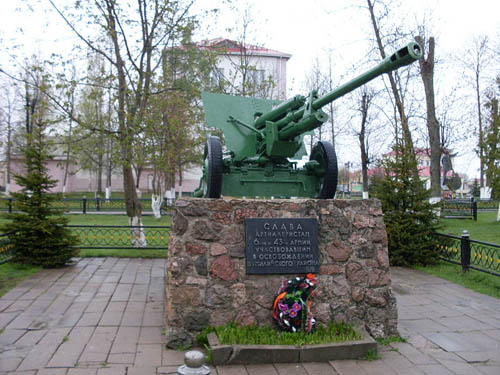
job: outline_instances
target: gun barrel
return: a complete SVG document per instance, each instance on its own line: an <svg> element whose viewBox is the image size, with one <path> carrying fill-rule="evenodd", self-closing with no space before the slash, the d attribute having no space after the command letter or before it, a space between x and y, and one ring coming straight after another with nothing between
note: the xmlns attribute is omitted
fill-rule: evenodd
<svg viewBox="0 0 500 375"><path fill-rule="evenodd" d="M389 72L410 64L422 57L422 50L419 44L411 41L409 44L386 58L376 66L348 82L340 86L329 93L314 101L312 105L313 109L318 109L370 81L378 76Z"/></svg>
<svg viewBox="0 0 500 375"><path fill-rule="evenodd" d="M321 97L313 101L312 106L312 110L317 110L353 90L370 81L380 75L410 64L422 57L422 49L418 43L412 42L385 59L375 67L353 79ZM280 130L292 122L299 122L303 117L306 109L303 107L289 113L275 122ZM287 129L287 138L292 137L292 132Z"/></svg>
<svg viewBox="0 0 500 375"><path fill-rule="evenodd" d="M280 104L275 108L270 111L265 113L255 120L255 124L254 124L257 129L264 128L266 121L275 121L284 114L291 110L295 110L301 107L305 102L306 98L302 95L298 95L294 97L285 101Z"/></svg>

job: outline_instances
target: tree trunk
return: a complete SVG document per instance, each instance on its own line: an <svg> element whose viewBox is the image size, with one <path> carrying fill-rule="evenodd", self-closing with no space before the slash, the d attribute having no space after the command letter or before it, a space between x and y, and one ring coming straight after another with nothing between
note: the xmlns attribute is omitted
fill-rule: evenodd
<svg viewBox="0 0 500 375"><path fill-rule="evenodd" d="M366 133L366 126L369 104L370 99L365 92L362 96L361 109L362 119L361 124L361 128L359 136L360 148L361 154L362 174L363 194L363 198L368 191L368 156L366 148L366 141L365 137Z"/></svg>
<svg viewBox="0 0 500 375"><path fill-rule="evenodd" d="M132 129L128 126L128 122L133 121L128 116L134 117L127 114L126 102L128 89L125 70L125 64L120 53L120 44L118 40L118 34L116 26L115 15L114 2L106 1L109 32L113 45L115 56L115 64L117 72L119 88L118 91L118 117L119 131L120 153L122 165L122 169L124 193L125 206L130 225L142 225L141 215L142 213L142 207L137 195L132 168ZM132 242L134 246L145 246L145 241L141 235L137 235L137 231L131 227L131 232Z"/></svg>
<svg viewBox="0 0 500 375"><path fill-rule="evenodd" d="M404 109L404 105L399 91L392 72L387 73L394 98L396 107L401 125L403 136L403 145L410 153L416 162L416 159L411 134ZM376 19L374 11L374 0L367 0L368 7L377 44L382 59L386 59L386 54L383 46L379 28ZM414 174L418 177L418 168L415 168Z"/></svg>
<svg viewBox="0 0 500 375"><path fill-rule="evenodd" d="M424 56L419 60L420 72L424 87L426 99L427 117L427 126L429 139L431 164L430 166L431 184L431 197L441 197L441 180L440 176L441 172L440 163L441 156L440 133L439 123L436 116L435 99L433 83L434 61L434 57L435 41L433 37L429 37L429 50L425 58L425 41L421 36L416 36L415 39L421 46L424 52Z"/></svg>
<svg viewBox="0 0 500 375"><path fill-rule="evenodd" d="M479 144L480 170L480 188L485 188L484 179L484 161L483 138L482 114L481 107L480 89L479 78L479 69L476 69L475 75L476 87L475 86L476 92L477 107L478 115L478 120L479 140L478 144Z"/></svg>

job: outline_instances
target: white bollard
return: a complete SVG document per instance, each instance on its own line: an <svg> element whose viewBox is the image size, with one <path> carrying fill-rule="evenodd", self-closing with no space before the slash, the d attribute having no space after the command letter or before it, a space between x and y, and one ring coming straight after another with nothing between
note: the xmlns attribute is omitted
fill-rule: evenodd
<svg viewBox="0 0 500 375"><path fill-rule="evenodd" d="M197 350L192 350L185 353L184 360L185 364L179 367L177 371L178 375L210 375L210 369L205 365L205 355L201 352Z"/></svg>

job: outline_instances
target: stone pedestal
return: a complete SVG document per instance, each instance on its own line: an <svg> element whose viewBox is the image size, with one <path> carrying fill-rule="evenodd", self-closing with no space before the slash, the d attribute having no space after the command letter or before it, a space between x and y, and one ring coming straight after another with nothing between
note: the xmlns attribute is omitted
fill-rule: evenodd
<svg viewBox="0 0 500 375"><path fill-rule="evenodd" d="M318 239L321 265L316 293L312 300L312 313L319 323L344 320L354 325L364 326L373 337L382 337L397 334L397 318L396 301L391 292L386 233L379 200L273 200L201 199L189 198L177 200L169 249L166 277L166 333L167 345L171 347L191 344L194 337L203 327L222 325L230 321L237 321L242 324L272 325L271 307L282 281L297 275L247 275L245 271L245 218L316 218L318 222Z"/></svg>

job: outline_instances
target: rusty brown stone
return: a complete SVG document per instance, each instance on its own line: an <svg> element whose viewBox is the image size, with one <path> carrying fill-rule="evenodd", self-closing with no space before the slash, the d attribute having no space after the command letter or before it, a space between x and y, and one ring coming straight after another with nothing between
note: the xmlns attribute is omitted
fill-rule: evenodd
<svg viewBox="0 0 500 375"><path fill-rule="evenodd" d="M348 260L353 251L351 247L346 245L341 241L334 238L326 247L326 251L331 259L337 262L344 262Z"/></svg>
<svg viewBox="0 0 500 375"><path fill-rule="evenodd" d="M176 276L184 273L188 270L187 269L191 263L190 259L189 259L185 257L171 257L173 258L169 258L168 265L168 271L172 272L172 275Z"/></svg>
<svg viewBox="0 0 500 375"><path fill-rule="evenodd" d="M226 255L223 255L218 257L211 263L210 268L210 275L214 278L223 280L228 281L232 281L236 280L238 276L235 267L234 263L230 257Z"/></svg>
<svg viewBox="0 0 500 375"><path fill-rule="evenodd" d="M211 217L211 220L222 224L227 225L231 224L232 220L231 215L231 213L225 212L213 212L210 217Z"/></svg>
<svg viewBox="0 0 500 375"><path fill-rule="evenodd" d="M381 209L380 205L375 206L377 207L370 207L368 211L369 214L375 216L382 216L383 214L382 207Z"/></svg>
<svg viewBox="0 0 500 375"><path fill-rule="evenodd" d="M244 308L242 309L241 309L237 315L235 320L242 326L247 326L256 324L255 316L248 309Z"/></svg>
<svg viewBox="0 0 500 375"><path fill-rule="evenodd" d="M173 301L176 305L193 306L200 306L201 302L200 288L191 286L181 286L176 290L176 295L175 301Z"/></svg>
<svg viewBox="0 0 500 375"><path fill-rule="evenodd" d="M347 265L346 270L346 274L347 278L351 284L356 285L366 283L367 279L367 273L359 263L351 263Z"/></svg>
<svg viewBox="0 0 500 375"><path fill-rule="evenodd" d="M174 218L172 228L172 234L179 236L183 236L186 231L188 226L188 222L186 218L179 214L178 214L174 216Z"/></svg>
<svg viewBox="0 0 500 375"><path fill-rule="evenodd" d="M213 200L209 202L208 207L210 210L215 211L232 212L233 210L232 202L221 199L216 199L218 200Z"/></svg>
<svg viewBox="0 0 500 375"><path fill-rule="evenodd" d="M330 304L328 303L313 303L311 310L312 313L314 318L318 321L324 324L328 324L329 323L331 319L330 312Z"/></svg>
<svg viewBox="0 0 500 375"><path fill-rule="evenodd" d="M170 256L173 256L182 253L184 246L183 241L178 238L174 237L172 238L171 239L169 245L169 252Z"/></svg>
<svg viewBox="0 0 500 375"><path fill-rule="evenodd" d="M389 274L387 271L378 269L373 269L368 275L368 282L369 286L384 286L389 284L390 280Z"/></svg>
<svg viewBox="0 0 500 375"><path fill-rule="evenodd" d="M225 325L234 320L234 313L231 309L230 311L223 309L216 309L218 310L213 310L210 315L210 325L214 327L218 326L222 326Z"/></svg>
<svg viewBox="0 0 500 375"><path fill-rule="evenodd" d="M231 229L226 231L226 232L223 236L220 241L221 243L226 244L232 245L237 244L243 241L243 236L239 229L240 228L231 228Z"/></svg>
<svg viewBox="0 0 500 375"><path fill-rule="evenodd" d="M389 267L389 261L388 254L386 249L379 249L377 253L377 259L380 266L381 267L385 268Z"/></svg>
<svg viewBox="0 0 500 375"><path fill-rule="evenodd" d="M285 209L289 211L296 212L300 211L302 210L302 206L296 203L292 202L286 204Z"/></svg>
<svg viewBox="0 0 500 375"><path fill-rule="evenodd" d="M258 217L258 213L255 209L245 208L239 209L239 208L235 210L234 222L239 224L243 223L245 218L253 218Z"/></svg>
<svg viewBox="0 0 500 375"><path fill-rule="evenodd" d="M385 230L383 229L375 229L377 230L373 230L371 236L371 241L375 243L380 243L384 245L387 245L387 235Z"/></svg>
<svg viewBox="0 0 500 375"><path fill-rule="evenodd" d="M342 266L334 264L325 264L320 266L320 274L325 275L330 275L339 274L343 273L345 268Z"/></svg>
<svg viewBox="0 0 500 375"><path fill-rule="evenodd" d="M227 248L223 245L219 243L213 243L210 247L210 255L215 256L224 255L222 254L227 254L228 252Z"/></svg>
<svg viewBox="0 0 500 375"><path fill-rule="evenodd" d="M345 275L341 274L340 275L336 275L333 280L333 294L336 296L344 296L348 294L349 292L349 286L345 277Z"/></svg>
<svg viewBox="0 0 500 375"><path fill-rule="evenodd" d="M351 295L353 300L358 303L362 301L364 298L365 293L363 288L355 286L355 287L352 288Z"/></svg>
<svg viewBox="0 0 500 375"><path fill-rule="evenodd" d="M206 240L215 240L218 238L218 234L211 229L206 220L198 220L194 222L193 229L193 236L195 239Z"/></svg>
<svg viewBox="0 0 500 375"><path fill-rule="evenodd" d="M185 246L186 252L192 256L205 254L207 251L207 246L201 243L192 241L188 241L190 242L186 242Z"/></svg>
<svg viewBox="0 0 500 375"><path fill-rule="evenodd" d="M182 209L182 211L183 215L188 216L195 217L206 216L207 213L206 210L201 207L199 206L201 205L190 205Z"/></svg>
<svg viewBox="0 0 500 375"><path fill-rule="evenodd" d="M191 203L185 200L181 199L177 199L175 202L175 206L178 207L186 207L190 205Z"/></svg>
<svg viewBox="0 0 500 375"><path fill-rule="evenodd" d="M375 227L374 226L374 222L371 221L369 216L367 216L364 214L355 214L353 222L353 226L358 229Z"/></svg>
<svg viewBox="0 0 500 375"><path fill-rule="evenodd" d="M386 299L381 293L376 291L372 289L369 289L366 294L366 299L367 303L373 306L384 306L388 303Z"/></svg>
<svg viewBox="0 0 500 375"><path fill-rule="evenodd" d="M237 306L245 303L247 299L246 294L246 287L244 283L235 283L237 284L233 284L230 288L232 294L233 300L233 307L239 307Z"/></svg>

